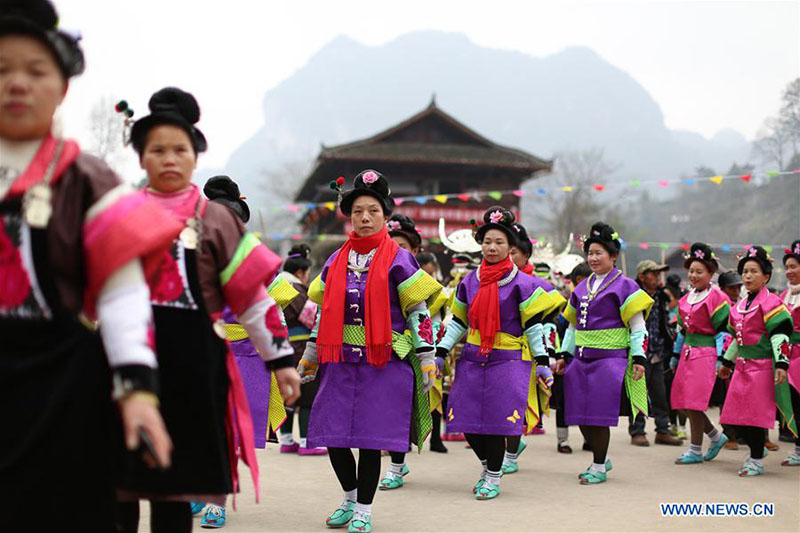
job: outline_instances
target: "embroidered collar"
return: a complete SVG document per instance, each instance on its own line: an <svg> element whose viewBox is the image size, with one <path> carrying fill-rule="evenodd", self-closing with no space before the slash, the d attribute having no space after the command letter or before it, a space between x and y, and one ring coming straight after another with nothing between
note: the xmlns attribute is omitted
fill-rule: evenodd
<svg viewBox="0 0 800 533"><path fill-rule="evenodd" d="M705 300L709 295L711 291L711 287L710 286L701 292L697 292L693 287L687 295L687 302L691 305L695 305Z"/></svg>
<svg viewBox="0 0 800 533"><path fill-rule="evenodd" d="M764 297L764 293L769 291L766 287L763 287L755 296L749 309L747 307L747 303L749 298L749 294L744 297L740 299L737 305L737 311L742 314L748 314L754 311L760 307L760 304Z"/></svg>

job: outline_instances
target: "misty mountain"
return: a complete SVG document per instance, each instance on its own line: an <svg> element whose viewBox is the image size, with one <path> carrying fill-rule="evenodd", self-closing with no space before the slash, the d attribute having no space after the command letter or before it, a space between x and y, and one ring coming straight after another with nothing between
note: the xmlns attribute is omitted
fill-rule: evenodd
<svg viewBox="0 0 800 533"><path fill-rule="evenodd" d="M666 129L661 108L635 79L586 47L571 47L547 57L536 57L518 52L480 47L461 34L428 31L406 34L382 46L364 46L346 37L336 38L312 57L300 70L265 94L263 105L264 126L232 154L225 171L236 177L255 206L283 204L300 185L322 144L330 146L363 138L390 127L424 108L435 93L438 107L495 142L522 149L548 160L556 151L603 147L607 159L617 164L616 179L672 178L704 165L720 169L747 158L750 146L741 134L727 129L708 139L696 133Z"/></svg>

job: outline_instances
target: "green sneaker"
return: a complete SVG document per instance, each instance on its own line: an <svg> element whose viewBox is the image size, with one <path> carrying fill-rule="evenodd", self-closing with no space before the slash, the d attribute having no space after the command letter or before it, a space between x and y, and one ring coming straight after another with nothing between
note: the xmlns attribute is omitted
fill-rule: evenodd
<svg viewBox="0 0 800 533"><path fill-rule="evenodd" d="M728 437L723 433L720 438L716 443L712 442L710 445L708 450L703 458L706 461L710 461L717 457L717 456L721 450L728 441Z"/></svg>
<svg viewBox="0 0 800 533"><path fill-rule="evenodd" d="M355 502L347 501L346 504L346 508L341 507L335 510L326 520L326 525L331 528L341 528L347 526L350 522L353 516Z"/></svg>
<svg viewBox="0 0 800 533"><path fill-rule="evenodd" d="M694 453L690 451L686 451L673 462L677 465L699 464L703 463L704 459L702 455Z"/></svg>
<svg viewBox="0 0 800 533"><path fill-rule="evenodd" d="M485 480L482 476L475 485L474 485L472 490L473 494L476 494L485 483Z"/></svg>
<svg viewBox="0 0 800 533"><path fill-rule="evenodd" d="M518 448L517 452L517 456L518 458L527 447L527 444L524 438L521 438Z"/></svg>
<svg viewBox="0 0 800 533"><path fill-rule="evenodd" d="M515 473L519 471L519 467L517 462L515 461L513 462L509 462L503 463L502 468L502 472L504 475L507 474L511 474Z"/></svg>
<svg viewBox="0 0 800 533"><path fill-rule="evenodd" d="M743 467L739 470L738 475L741 477L751 477L765 474L764 473L764 468L761 466L759 466L749 460L744 463Z"/></svg>
<svg viewBox="0 0 800 533"><path fill-rule="evenodd" d="M477 500L488 500L496 498L500 495L500 486L489 483L485 483L477 490L476 497Z"/></svg>
<svg viewBox="0 0 800 533"><path fill-rule="evenodd" d="M350 523L348 530L348 533L369 533L372 531L371 526L371 516L359 513Z"/></svg>
<svg viewBox="0 0 800 533"><path fill-rule="evenodd" d="M400 476L388 472L379 484L379 490L386 491L401 488L404 484L403 476L404 477L409 474L410 470L407 464L404 464L401 470Z"/></svg>
<svg viewBox="0 0 800 533"><path fill-rule="evenodd" d="M607 481L607 473L590 471L587 475L581 477L580 482L581 485L596 484L603 483Z"/></svg>
<svg viewBox="0 0 800 533"><path fill-rule="evenodd" d="M787 457L783 462L782 460L781 466L787 466L791 467L800 466L800 455L794 454L792 454Z"/></svg>
<svg viewBox="0 0 800 533"><path fill-rule="evenodd" d="M578 474L578 478L580 479L590 473L591 465L585 469L585 470ZM613 466L610 460L611 459L607 459L605 463L606 472L607 472L613 469Z"/></svg>

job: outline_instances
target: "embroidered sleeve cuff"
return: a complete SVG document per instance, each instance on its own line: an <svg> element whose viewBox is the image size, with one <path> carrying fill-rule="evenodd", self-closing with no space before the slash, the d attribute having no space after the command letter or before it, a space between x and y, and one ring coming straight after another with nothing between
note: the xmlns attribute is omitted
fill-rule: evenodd
<svg viewBox="0 0 800 533"><path fill-rule="evenodd" d="M570 355L574 355L576 345L575 342L575 329L573 325L570 325L567 329L564 335L564 338L561 344L561 354L566 353Z"/></svg>
<svg viewBox="0 0 800 533"><path fill-rule="evenodd" d="M632 363L638 365L645 366L646 362L646 358L644 356L640 355L635 355L633 356L632 357Z"/></svg>
<svg viewBox="0 0 800 533"><path fill-rule="evenodd" d="M439 342L439 346L447 353L463 338L466 333L466 328L458 321L454 319L448 325L443 339Z"/></svg>
<svg viewBox="0 0 800 533"><path fill-rule="evenodd" d="M141 391L158 394L159 390L158 381L158 373L156 369L143 365L125 365L114 368L112 376L112 398L116 401L121 399L129 395L134 392Z"/></svg>
<svg viewBox="0 0 800 533"><path fill-rule="evenodd" d="M525 330L525 335L528 341L532 354L536 357L547 356L547 351L545 347L542 324L537 323Z"/></svg>

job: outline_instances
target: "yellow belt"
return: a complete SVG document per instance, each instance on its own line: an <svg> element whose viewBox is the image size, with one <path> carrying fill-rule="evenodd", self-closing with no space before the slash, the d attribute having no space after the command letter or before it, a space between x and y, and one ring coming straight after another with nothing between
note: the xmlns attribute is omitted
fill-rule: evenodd
<svg viewBox="0 0 800 533"><path fill-rule="evenodd" d="M522 360L529 361L533 360L529 345L527 341L524 337L517 337L504 332L498 332L495 336L495 340L492 348L499 350L510 350L508 351L518 350L522 350ZM479 331L475 329L470 329L466 342L468 344L480 346L481 340Z"/></svg>

